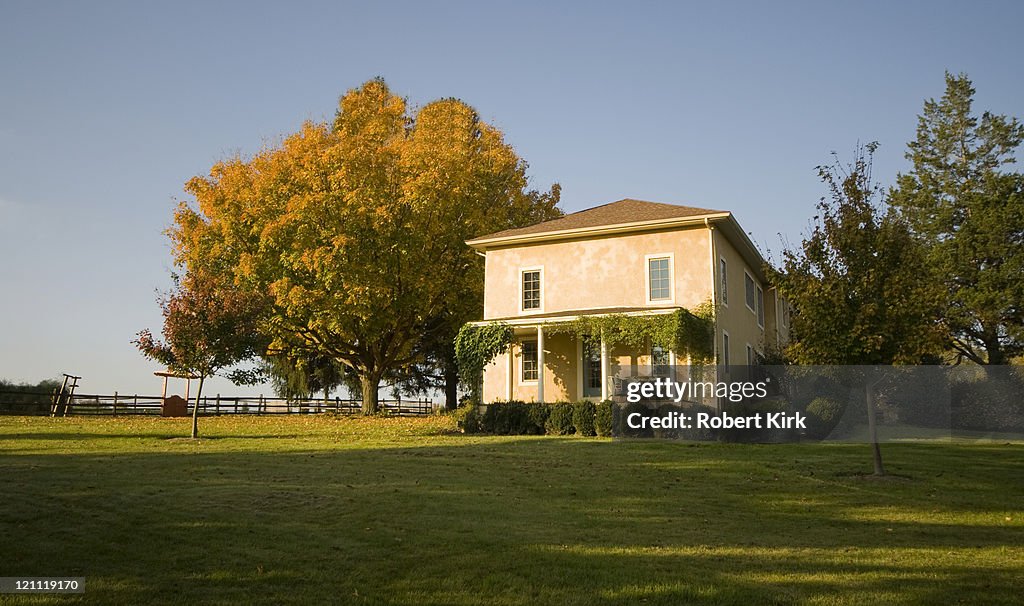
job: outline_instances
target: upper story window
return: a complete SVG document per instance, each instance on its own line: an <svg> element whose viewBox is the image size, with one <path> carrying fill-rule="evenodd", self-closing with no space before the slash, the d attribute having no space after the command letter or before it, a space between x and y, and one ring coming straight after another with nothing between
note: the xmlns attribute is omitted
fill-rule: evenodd
<svg viewBox="0 0 1024 606"><path fill-rule="evenodd" d="M752 277L748 273L744 272L744 279L745 301L746 306L750 309L751 312L756 312L756 300L755 283Z"/></svg>
<svg viewBox="0 0 1024 606"><path fill-rule="evenodd" d="M763 290L759 285L756 289L756 312L758 324L763 329L765 325L764 294Z"/></svg>
<svg viewBox="0 0 1024 606"><path fill-rule="evenodd" d="M728 306L728 279L727 264L725 259L721 257L720 262L721 295L720 296L722 304Z"/></svg>
<svg viewBox="0 0 1024 606"><path fill-rule="evenodd" d="M651 303L655 302L672 301L673 297L672 280L672 254L658 254L656 255L647 255L646 259L647 265L647 301Z"/></svg>
<svg viewBox="0 0 1024 606"><path fill-rule="evenodd" d="M542 273L541 268L531 269L521 271L521 311L537 311L542 309Z"/></svg>

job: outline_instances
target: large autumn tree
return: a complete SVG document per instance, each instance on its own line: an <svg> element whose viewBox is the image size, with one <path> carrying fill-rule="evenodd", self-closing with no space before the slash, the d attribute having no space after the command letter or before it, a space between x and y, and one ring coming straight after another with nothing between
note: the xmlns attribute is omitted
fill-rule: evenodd
<svg viewBox="0 0 1024 606"><path fill-rule="evenodd" d="M1015 152L1024 138L1024 126L1017 119L985 112L979 117L971 111L975 90L967 76L946 74L946 91L940 100L927 100L919 118L915 141L909 142L907 156L914 168L898 177L897 185L891 192L891 202L907 218L916 236L927 247L926 263L921 266L945 287L943 313L949 332L949 344L958 358L981 364L1007 364L1014 357L1024 353L1024 175L1006 169L1015 161Z"/></svg>
<svg viewBox="0 0 1024 606"><path fill-rule="evenodd" d="M179 205L171 232L177 263L187 271L204 270L227 276L240 288L271 299L263 330L272 337L269 353L326 356L351 369L360 379L364 413L376 412L381 380L423 361L428 350L466 321L480 317L483 274L482 262L463 242L473 236L556 216L557 186L545 194L527 190L526 163L520 159L499 130L483 121L467 104L449 98L428 104L415 113L378 78L344 94L333 124L308 122L296 133L248 160L238 157L214 164L208 176L191 179L186 187L197 203Z"/></svg>

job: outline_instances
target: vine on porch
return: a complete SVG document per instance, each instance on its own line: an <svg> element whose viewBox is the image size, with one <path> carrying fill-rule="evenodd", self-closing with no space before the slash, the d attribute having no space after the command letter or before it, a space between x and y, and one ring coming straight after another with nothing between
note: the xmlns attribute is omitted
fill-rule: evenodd
<svg viewBox="0 0 1024 606"><path fill-rule="evenodd" d="M689 356L691 363L700 364L712 361L715 308L711 301L705 301L691 310L680 308L673 313L649 316L629 316L622 314L610 314L606 316L582 316L571 321L543 323L545 331L550 334L566 334L585 339L599 339L602 334L608 346L624 344L636 347L644 347L652 343L670 346L679 356ZM466 324L460 330L455 340L455 350L461 378L470 386L477 386L484 368L497 356L507 351L514 338L513 328L507 324L499 322L480 326Z"/></svg>

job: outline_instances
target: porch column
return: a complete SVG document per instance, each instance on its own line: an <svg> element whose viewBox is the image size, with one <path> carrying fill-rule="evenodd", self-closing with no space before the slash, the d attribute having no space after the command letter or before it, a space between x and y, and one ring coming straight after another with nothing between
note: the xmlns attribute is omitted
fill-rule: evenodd
<svg viewBox="0 0 1024 606"><path fill-rule="evenodd" d="M537 400L540 404L544 402L544 334L542 325L538 325L537 328L537 389Z"/></svg>
<svg viewBox="0 0 1024 606"><path fill-rule="evenodd" d="M506 357L506 371L505 397L506 401L512 400L515 380L515 369L513 349L510 345Z"/></svg>
<svg viewBox="0 0 1024 606"><path fill-rule="evenodd" d="M608 349L603 330L601 333L601 342L600 346L601 350L600 374L601 382L601 400L604 401L608 399Z"/></svg>

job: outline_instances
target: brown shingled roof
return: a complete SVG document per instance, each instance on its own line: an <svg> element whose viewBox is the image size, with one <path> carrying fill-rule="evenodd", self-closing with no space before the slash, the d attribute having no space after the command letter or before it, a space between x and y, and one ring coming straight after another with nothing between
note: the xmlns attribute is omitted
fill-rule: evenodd
<svg viewBox="0 0 1024 606"><path fill-rule="evenodd" d="M640 222L692 217L725 212L716 210L645 201L627 198L567 215L563 217L520 228L506 230L477 237L470 241L529 235L568 230L607 226Z"/></svg>

